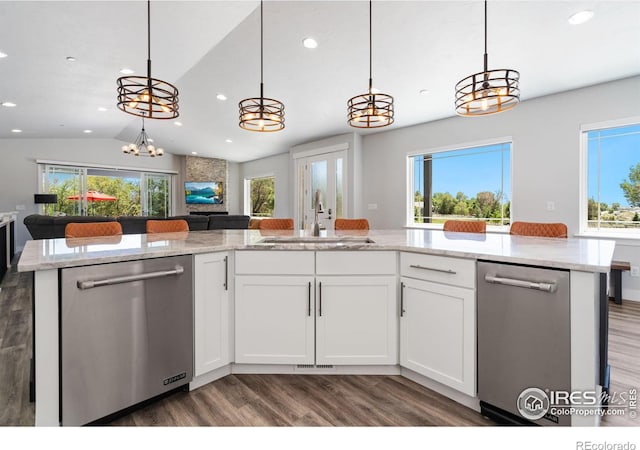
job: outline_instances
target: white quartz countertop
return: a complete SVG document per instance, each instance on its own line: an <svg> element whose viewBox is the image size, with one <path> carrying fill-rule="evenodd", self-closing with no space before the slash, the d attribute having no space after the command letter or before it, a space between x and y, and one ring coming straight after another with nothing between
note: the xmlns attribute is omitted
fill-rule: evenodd
<svg viewBox="0 0 640 450"><path fill-rule="evenodd" d="M367 232L347 232L337 235L332 232L323 232L323 236L314 238L302 232L263 232L256 230L217 230L176 233L127 235L113 237L34 240L26 243L18 264L18 271L35 271L188 254L194 254L228 250L258 249L269 250L395 250L456 257L526 264L591 272L608 272L611 264L615 243L608 240L573 238L569 239L557 239L511 236L507 234L474 234L445 232L438 230L407 230L371 230ZM305 239L302 243L285 242L292 237ZM361 243L361 237L368 237L373 243ZM274 240L278 243L263 244L264 239Z"/></svg>

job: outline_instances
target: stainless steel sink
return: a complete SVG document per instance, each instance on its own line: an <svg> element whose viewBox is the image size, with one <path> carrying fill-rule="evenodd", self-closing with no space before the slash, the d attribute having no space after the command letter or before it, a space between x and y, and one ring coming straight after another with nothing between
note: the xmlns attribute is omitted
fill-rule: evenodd
<svg viewBox="0 0 640 450"><path fill-rule="evenodd" d="M262 244L324 244L347 245L358 245L375 243L375 241L368 237L350 236L345 236L341 237L266 237L256 242Z"/></svg>

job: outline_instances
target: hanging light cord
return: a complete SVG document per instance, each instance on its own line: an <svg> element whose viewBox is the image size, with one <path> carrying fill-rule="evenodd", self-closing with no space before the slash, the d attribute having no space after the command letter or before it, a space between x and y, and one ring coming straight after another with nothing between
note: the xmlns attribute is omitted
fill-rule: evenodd
<svg viewBox="0 0 640 450"><path fill-rule="evenodd" d="M148 22L148 28L147 32L148 42L148 49L147 72L147 81L148 99L147 101L149 105L149 112L151 115L152 107L153 109L152 90L151 65L150 50L151 46L150 39L151 41L150 24L150 0L148 0L147 16Z"/></svg>
<svg viewBox="0 0 640 450"><path fill-rule="evenodd" d="M260 30L261 28L260 41L261 44L260 49L261 49L260 54L260 80L261 78L260 87L260 96L261 108L263 105L263 101L264 97L263 90L263 0L261 0L260 5ZM262 115L262 110L261 113Z"/></svg>
<svg viewBox="0 0 640 450"><path fill-rule="evenodd" d="M373 86L372 85L372 1L370 0L369 3L369 59L370 64L369 83L369 92L371 95Z"/></svg>
<svg viewBox="0 0 640 450"><path fill-rule="evenodd" d="M487 0L485 0L484 5L484 72L487 73L488 71L488 63L487 42Z"/></svg>

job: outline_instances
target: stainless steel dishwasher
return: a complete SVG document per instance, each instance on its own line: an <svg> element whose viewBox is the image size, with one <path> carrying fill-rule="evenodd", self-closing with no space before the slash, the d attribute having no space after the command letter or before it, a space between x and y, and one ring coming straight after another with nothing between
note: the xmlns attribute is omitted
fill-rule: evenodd
<svg viewBox="0 0 640 450"><path fill-rule="evenodd" d="M549 406L544 404L544 397L548 391L570 390L571 383L570 344L570 271L488 262L478 262L478 393L483 414L502 422L511 423L534 423L540 425L571 425L570 416L545 413Z"/></svg>
<svg viewBox="0 0 640 450"><path fill-rule="evenodd" d="M60 314L61 348L61 425L81 425L89 423L183 385L191 381L193 372L193 341L192 256L171 257L71 268L61 270L61 303Z"/></svg>

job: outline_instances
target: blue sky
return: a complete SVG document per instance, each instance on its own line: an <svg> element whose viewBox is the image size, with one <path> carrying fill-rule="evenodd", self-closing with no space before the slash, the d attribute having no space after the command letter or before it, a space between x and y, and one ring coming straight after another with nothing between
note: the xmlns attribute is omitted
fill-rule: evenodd
<svg viewBox="0 0 640 450"><path fill-rule="evenodd" d="M471 197L482 191L496 192L500 190L501 170L501 163L503 164L504 188L507 201L511 194L510 153L500 151L504 144L437 154L433 154L433 192L448 192L455 196L460 191ZM619 183L628 178L629 169L640 162L640 125L635 125L590 132L588 134L588 188L590 197L598 199L598 179L597 175L598 159L598 145L600 154L600 201L609 204L616 202L624 207L628 205ZM418 190L422 192L421 164L414 164L414 191ZM466 156L461 158L455 156Z"/></svg>
<svg viewBox="0 0 640 450"><path fill-rule="evenodd" d="M496 192L502 190L501 181L503 175L504 192L506 201L511 199L510 151L504 151L510 149L510 144L498 144L494 145L437 154L432 155L433 192L448 192L455 196L457 192L461 191L471 198L479 192L485 191ZM420 175L421 169L421 164L414 164L414 191L418 190L422 192L423 179Z"/></svg>
<svg viewBox="0 0 640 450"><path fill-rule="evenodd" d="M640 162L640 125L631 126L588 132L588 189L590 198L598 199L598 179L597 175L598 155L598 149L600 154L600 201L609 204L616 202L623 206L629 206L620 187L620 183L628 178L630 167L634 166Z"/></svg>

